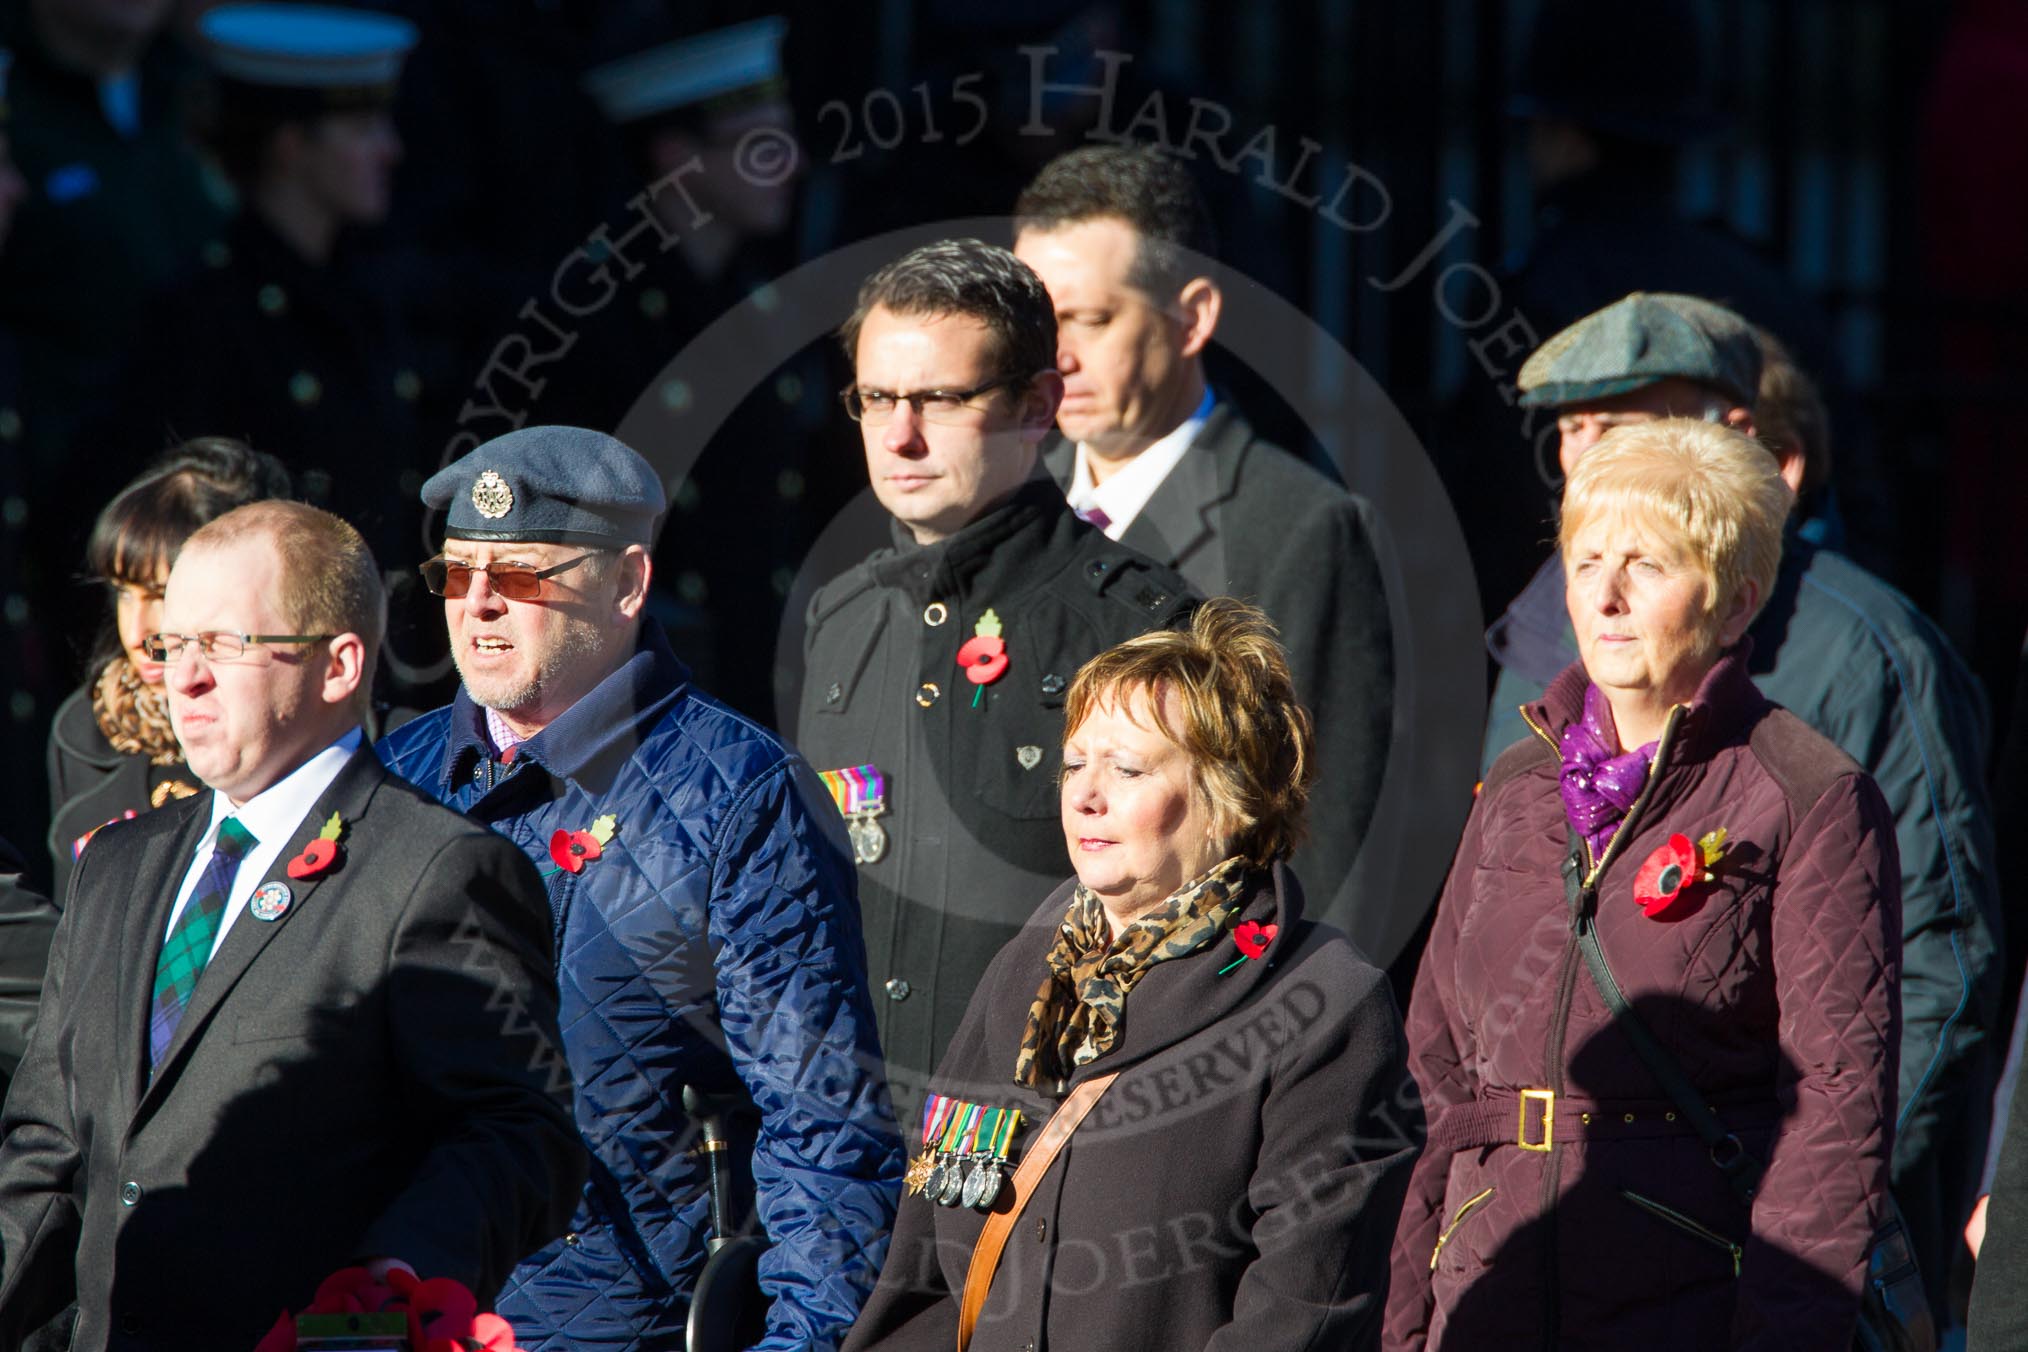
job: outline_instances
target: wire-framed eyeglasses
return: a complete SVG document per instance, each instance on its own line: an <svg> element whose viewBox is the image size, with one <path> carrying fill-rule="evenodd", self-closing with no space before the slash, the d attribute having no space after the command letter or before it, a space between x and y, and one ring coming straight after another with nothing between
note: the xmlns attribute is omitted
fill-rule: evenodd
<svg viewBox="0 0 2028 1352"><path fill-rule="evenodd" d="M196 634L154 633L143 638L142 647L152 661L174 664L190 647L197 647L208 662L227 663L245 659L250 649L263 646L304 644L328 641L336 634L278 635L251 634L229 631L204 631Z"/></svg>
<svg viewBox="0 0 2028 1352"><path fill-rule="evenodd" d="M468 595L474 574L485 573L491 591L505 599L525 601L537 600L544 591L543 582L595 556L599 551L590 551L546 568L539 568L527 563L500 561L478 567L468 562L437 556L419 565L419 571L432 594L448 599L462 599Z"/></svg>
<svg viewBox="0 0 2028 1352"><path fill-rule="evenodd" d="M939 424L960 424L979 411L969 402L985 394L1019 383L1020 377L1004 377L966 390L933 389L901 393L852 385L841 391L840 398L849 417L865 424L878 426L888 422L902 404L907 403L923 421Z"/></svg>

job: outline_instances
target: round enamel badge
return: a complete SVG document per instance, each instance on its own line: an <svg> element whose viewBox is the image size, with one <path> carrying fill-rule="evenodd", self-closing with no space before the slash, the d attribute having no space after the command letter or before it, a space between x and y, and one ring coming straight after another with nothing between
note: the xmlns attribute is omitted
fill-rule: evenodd
<svg viewBox="0 0 2028 1352"><path fill-rule="evenodd" d="M292 901L292 893L287 884L279 881L269 881L255 891L248 904L249 911L258 921L271 922L281 917L288 909Z"/></svg>
<svg viewBox="0 0 2028 1352"><path fill-rule="evenodd" d="M507 515L513 508L514 498L510 485L495 471L488 470L480 474L473 484L471 498L474 508L486 519L498 519Z"/></svg>

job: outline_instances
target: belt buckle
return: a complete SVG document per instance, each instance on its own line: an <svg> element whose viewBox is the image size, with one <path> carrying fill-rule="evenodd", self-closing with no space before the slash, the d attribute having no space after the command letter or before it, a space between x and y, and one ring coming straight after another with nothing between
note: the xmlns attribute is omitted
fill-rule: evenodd
<svg viewBox="0 0 2028 1352"><path fill-rule="evenodd" d="M1522 1150L1546 1154L1552 1149L1555 1102L1555 1091L1539 1089L1521 1090L1519 1105L1519 1116L1516 1145ZM1542 1102L1540 1141L1531 1143L1529 1139L1528 1126L1529 1104L1531 1100Z"/></svg>

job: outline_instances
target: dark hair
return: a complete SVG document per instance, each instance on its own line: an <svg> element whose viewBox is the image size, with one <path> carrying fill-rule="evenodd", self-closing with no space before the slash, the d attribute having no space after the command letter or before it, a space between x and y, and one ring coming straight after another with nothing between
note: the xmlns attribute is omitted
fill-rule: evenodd
<svg viewBox="0 0 2028 1352"><path fill-rule="evenodd" d="M94 576L105 581L159 585L187 538L207 522L241 505L264 498L287 497L292 491L288 472L277 459L228 437L199 437L170 448L105 506L95 523L86 551L87 567Z"/></svg>
<svg viewBox="0 0 2028 1352"><path fill-rule="evenodd" d="M1118 217L1133 228L1139 238L1129 283L1153 296L1166 296L1201 272L1184 253L1215 257L1216 239L1209 212L1187 167L1158 149L1147 146L1098 146L1076 149L1049 162L1021 194L1014 210L1016 235L1028 229L1048 231L1102 217Z"/></svg>
<svg viewBox="0 0 2028 1352"><path fill-rule="evenodd" d="M1816 385L1779 340L1765 329L1755 328L1764 359L1754 410L1755 425L1761 438L1779 457L1792 446L1801 453L1804 466L1800 494L1807 495L1825 486L1832 473L1832 451L1828 410Z"/></svg>
<svg viewBox="0 0 2028 1352"><path fill-rule="evenodd" d="M1041 279L1008 250L973 239L957 239L922 246L875 272L861 287L854 310L838 332L848 363L856 367L858 335L866 318L876 306L907 316L963 315L983 322L996 341L996 377L1025 380L1055 367L1057 352L1055 311Z"/></svg>

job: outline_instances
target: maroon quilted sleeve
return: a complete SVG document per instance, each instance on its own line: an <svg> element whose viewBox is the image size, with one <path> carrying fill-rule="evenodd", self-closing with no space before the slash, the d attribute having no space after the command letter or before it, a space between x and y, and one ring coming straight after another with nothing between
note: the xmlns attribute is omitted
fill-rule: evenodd
<svg viewBox="0 0 2028 1352"><path fill-rule="evenodd" d="M1753 1211L1753 1225L1743 1261L1732 1343L1741 1352L1845 1352L1852 1340L1868 1244L1884 1213L1896 1096L1900 930L1899 867L1892 819L1873 780L1857 773L1836 780L1798 824L1781 864L1773 901L1772 952L1785 1071L1777 1094L1784 1116Z"/></svg>
<svg viewBox="0 0 2028 1352"><path fill-rule="evenodd" d="M1480 850L1485 796L1471 812L1420 965L1405 1023L1410 1070L1421 1094L1427 1125L1433 1130L1445 1107L1473 1100L1468 1030L1455 1013L1455 967L1457 939L1467 898L1467 883ZM1390 1352L1423 1352L1432 1315L1430 1258L1440 1228L1450 1157L1447 1151L1426 1149L1416 1162L1397 1228L1391 1259L1390 1291L1382 1344Z"/></svg>

